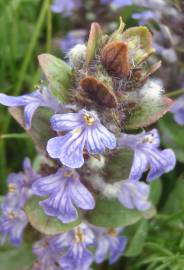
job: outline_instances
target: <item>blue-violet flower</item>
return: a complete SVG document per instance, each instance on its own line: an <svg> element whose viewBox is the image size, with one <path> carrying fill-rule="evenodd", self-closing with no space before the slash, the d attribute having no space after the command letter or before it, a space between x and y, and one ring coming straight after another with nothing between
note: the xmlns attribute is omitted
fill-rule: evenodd
<svg viewBox="0 0 184 270"><path fill-rule="evenodd" d="M87 111L83 109L77 113L58 114L54 115L51 119L51 124L54 131L61 132L67 132L65 135L52 138L48 141L47 148L49 155L53 158L57 158L65 165L72 168L78 168L82 166L84 162L83 154L84 148L86 149L89 154L100 154L104 152L105 148L112 149L116 148L116 139L114 135L109 131L101 124L96 112L92 111Z"/></svg>
<svg viewBox="0 0 184 270"><path fill-rule="evenodd" d="M53 243L52 238L53 237L45 237L34 244L32 249L34 254L37 256L37 260L34 264L33 269L36 270L58 270L62 269L58 266L58 260L60 257L60 253L59 255Z"/></svg>
<svg viewBox="0 0 184 270"><path fill-rule="evenodd" d="M176 100L171 108L171 112L174 114L174 118L177 124L178 123L180 125L184 125L184 95L181 96L177 99Z"/></svg>
<svg viewBox="0 0 184 270"><path fill-rule="evenodd" d="M136 135L131 135L122 133L122 134L119 140L119 146L127 147L134 150L134 157L129 179L134 180L139 180L144 172L148 170L147 180L153 180L157 178L163 174L172 170L175 166L176 162L176 158L174 153L171 149L159 150L160 142L158 130L154 129L149 132L143 132Z"/></svg>
<svg viewBox="0 0 184 270"><path fill-rule="evenodd" d="M0 93L0 104L11 107L24 107L24 118L26 130L31 128L31 123L34 112L36 111L38 107L46 107L50 109L54 112L61 112L61 105L59 102L44 85L43 87L36 91L32 93L15 97L13 96L9 96L5 94Z"/></svg>
<svg viewBox="0 0 184 270"><path fill-rule="evenodd" d="M94 230L96 238L96 248L95 259L96 263L101 263L107 259L108 257L109 259L109 263L112 264L116 262L123 253L126 247L128 239L124 236L120 235L122 233L123 229L115 228L106 229L102 228L97 228L97 226Z"/></svg>
<svg viewBox="0 0 184 270"><path fill-rule="evenodd" d="M54 174L38 179L33 185L33 193L39 196L44 196L48 195L49 197L39 203L43 208L46 214L50 216L55 216L64 223L68 223L73 221L77 219L78 215L75 206L85 210L93 209L95 205L95 202L91 194L84 185L80 182L79 175L77 172L68 168L60 169Z"/></svg>
<svg viewBox="0 0 184 270"><path fill-rule="evenodd" d="M2 235L1 242L3 244L4 244L7 236L8 234L10 237L10 242L14 245L16 246L21 244L23 232L28 222L26 215L23 211L19 209L13 208L10 206L5 205L3 206L2 207L2 215L0 218L0 231Z"/></svg>
<svg viewBox="0 0 184 270"><path fill-rule="evenodd" d="M40 177L40 175L33 171L29 158L25 158L23 162L23 172L16 173L12 173L9 175L7 180L8 184L8 192L3 202L3 205L11 205L11 207L15 207L22 208L25 204L26 201L31 197L32 193L32 185L34 181Z"/></svg>
<svg viewBox="0 0 184 270"><path fill-rule="evenodd" d="M75 269L76 270L87 270L91 269L89 268L93 261L93 254L87 248L91 246L94 245L95 236L91 229L85 224L84 223L69 232L64 234L65 235L57 236L55 238L55 247L63 253L65 251L64 255L59 261L60 266L64 269L71 270ZM66 238L65 240L63 239Z"/></svg>

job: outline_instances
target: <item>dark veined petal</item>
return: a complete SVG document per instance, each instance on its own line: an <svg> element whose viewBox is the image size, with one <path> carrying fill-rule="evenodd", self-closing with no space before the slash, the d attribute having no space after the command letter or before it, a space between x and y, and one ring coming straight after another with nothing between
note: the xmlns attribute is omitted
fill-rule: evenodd
<svg viewBox="0 0 184 270"><path fill-rule="evenodd" d="M82 209L93 209L95 206L95 201L92 195L91 194L83 184L81 183L79 179L74 179L70 185L70 187L69 189L71 193L71 197L73 202L74 202L76 206Z"/></svg>
<svg viewBox="0 0 184 270"><path fill-rule="evenodd" d="M120 257L122 256L125 249L127 245L128 239L126 237L122 236L117 236L119 237L111 237L110 242L110 256L109 263L112 264L116 262L119 258Z"/></svg>
<svg viewBox="0 0 184 270"><path fill-rule="evenodd" d="M116 140L115 136L102 125L100 123L96 126L91 128L88 128L87 132L87 136L86 145L88 152L92 154L96 154L103 153L105 150L105 148L112 149L114 149L116 146Z"/></svg>
<svg viewBox="0 0 184 270"><path fill-rule="evenodd" d="M164 173L168 172L174 169L176 162L176 158L174 152L170 149L166 149L162 151L160 150L155 149L152 151L147 151L147 155L149 156L149 164L150 170L147 176L147 180L151 181L159 177Z"/></svg>
<svg viewBox="0 0 184 270"><path fill-rule="evenodd" d="M61 258L60 263L61 267L65 268L63 269L71 270L75 269L76 270L88 270L93 260L93 258L92 253L85 248L82 243L74 243L69 249L67 253Z"/></svg>
<svg viewBox="0 0 184 270"><path fill-rule="evenodd" d="M72 203L70 196L66 190L62 193L58 192L57 194L54 194L47 199L39 203L43 208L45 213L50 216L55 216L64 223L68 223L72 222L76 220L78 216L77 210L76 209Z"/></svg>
<svg viewBox="0 0 184 270"><path fill-rule="evenodd" d="M99 264L103 262L107 258L109 247L109 242L107 238L108 237L103 236L105 237L101 237L97 240L97 244L95 256L95 262Z"/></svg>
<svg viewBox="0 0 184 270"><path fill-rule="evenodd" d="M53 174L46 177L40 178L36 181L33 183L32 188L34 194L40 196L44 196L56 191L60 190L61 194L64 188L64 179L61 178L61 174L59 173L55 173L57 174Z"/></svg>
<svg viewBox="0 0 184 270"><path fill-rule="evenodd" d="M85 131L79 129L77 129L71 132L70 132L63 136L53 138L49 140L47 146L47 150L49 154L52 158L56 158L60 159L61 163L62 163L66 166L72 168L78 168L82 166L84 162L83 154L84 144L85 146L86 136Z"/></svg>
<svg viewBox="0 0 184 270"><path fill-rule="evenodd" d="M102 125L100 124L99 124L96 132L97 132L98 135L97 135L100 140L104 143L105 147L107 147L109 149L114 149L116 146L116 138L114 134L112 133Z"/></svg>
<svg viewBox="0 0 184 270"><path fill-rule="evenodd" d="M40 104L35 102L36 103L32 102L34 103L31 103L25 106L24 113L25 125L26 129L30 129L31 127L32 118L34 113L40 105Z"/></svg>
<svg viewBox="0 0 184 270"><path fill-rule="evenodd" d="M137 150L136 150L134 154L134 157L132 166L129 178L132 180L136 180L135 181L140 179L142 175L148 167L148 157L144 152Z"/></svg>
<svg viewBox="0 0 184 270"><path fill-rule="evenodd" d="M53 130L58 131L70 131L74 129L79 128L83 122L79 113L68 113L66 114L56 114L51 117L51 125Z"/></svg>
<svg viewBox="0 0 184 270"><path fill-rule="evenodd" d="M96 129L87 129L87 136L86 147L88 152L92 154L96 154L101 153L105 151L105 147L102 141L98 138L97 134Z"/></svg>

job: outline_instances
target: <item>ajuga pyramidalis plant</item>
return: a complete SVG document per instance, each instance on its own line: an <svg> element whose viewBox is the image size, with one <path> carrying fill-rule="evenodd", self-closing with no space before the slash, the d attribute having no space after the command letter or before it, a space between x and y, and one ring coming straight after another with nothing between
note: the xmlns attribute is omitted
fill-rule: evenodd
<svg viewBox="0 0 184 270"><path fill-rule="evenodd" d="M92 269L92 263L101 263L108 258L110 264L116 262L129 245L129 239L123 235L124 228L143 220L147 222L156 215L155 202L151 195L153 186L152 181L157 179L163 174L172 170L175 165L175 155L171 149L160 150L159 132L155 128L148 130L148 126L154 123L167 112L172 104L172 100L164 95L164 90L157 80L151 77L160 66L160 62L154 63L152 41L152 35L146 27L135 27L124 30L125 24L120 19L120 27L110 35L105 34L98 23L92 23L87 44L78 44L67 53L67 63L49 54L43 54L37 57L45 78L35 92L17 97L0 94L0 103L9 107L9 111L31 137L40 157L40 165L38 171L34 171L28 158L23 161L23 172L10 174L8 178L8 192L2 203L2 212L0 220L0 230L2 234L2 244L9 240L14 245L21 245L23 233L26 242L26 235L33 235L33 253L37 256L32 265L32 269L46 270L67 269L83 270Z"/></svg>

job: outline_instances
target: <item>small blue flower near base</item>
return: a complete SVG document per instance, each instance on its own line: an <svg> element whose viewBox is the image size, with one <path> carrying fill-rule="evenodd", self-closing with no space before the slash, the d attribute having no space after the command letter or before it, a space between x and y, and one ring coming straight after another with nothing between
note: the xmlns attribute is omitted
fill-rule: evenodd
<svg viewBox="0 0 184 270"><path fill-rule="evenodd" d="M59 261L60 266L64 269L71 270L75 269L76 270L91 270L90 265L92 264L93 260L93 256L92 252L88 250L88 247L93 246L94 246L94 234L90 228L85 224L81 224L81 225L77 227L69 232L64 234L65 235L57 236L55 238L55 245L59 251L60 250L64 254ZM66 237L65 241L63 241L63 237Z"/></svg>
<svg viewBox="0 0 184 270"><path fill-rule="evenodd" d="M96 112L92 111L87 111L83 109L77 113L59 114L54 115L51 119L51 124L54 131L61 132L67 132L64 136L55 137L49 140L47 146L47 150L51 158L57 158L66 166L73 168L79 168L83 165L84 161L83 154L85 148L89 154L100 154L104 152L105 148L112 149L116 148L116 139L114 135L101 124Z"/></svg>
<svg viewBox="0 0 184 270"><path fill-rule="evenodd" d="M54 174L39 179L32 185L33 193L39 196L50 196L45 200L39 203L43 208L45 213L50 216L55 216L64 223L68 223L76 220L78 216L77 210L76 210L75 206L85 210L89 210L95 208L95 202L91 194L87 189L80 181L78 173L68 168L60 169Z"/></svg>
<svg viewBox="0 0 184 270"><path fill-rule="evenodd" d="M184 95L181 96L177 99L176 100L171 108L171 112L172 112L174 116L174 120L175 120L177 124L182 125L184 125Z"/></svg>
<svg viewBox="0 0 184 270"><path fill-rule="evenodd" d="M23 162L23 172L16 173L12 173L9 175L7 180L8 184L8 192L4 199L3 203L2 204L6 206L8 205L12 207L16 207L21 208L24 206L26 201L31 197L32 193L32 185L35 180L36 182L36 179L40 178L40 175L33 171L29 158L25 158Z"/></svg>
<svg viewBox="0 0 184 270"><path fill-rule="evenodd" d="M21 245L23 232L28 222L26 215L22 210L5 206L3 207L2 208L2 215L0 218L0 233L2 234L1 243L4 244L8 235L10 236L10 240L11 244L16 246Z"/></svg>
<svg viewBox="0 0 184 270"><path fill-rule="evenodd" d="M57 262L60 257L60 256L52 243L51 237L46 237L42 239L34 244L32 249L34 254L37 256L37 260L34 264L33 266L33 270L60 270L61 268L59 267Z"/></svg>
<svg viewBox="0 0 184 270"><path fill-rule="evenodd" d="M0 93L0 104L11 107L24 107L24 116L25 126L26 130L31 128L31 123L33 115L38 108L41 107L46 107L50 109L54 112L61 112L62 106L59 102L44 85L42 88L34 92L29 94L16 97L12 96L9 96L5 94Z"/></svg>
<svg viewBox="0 0 184 270"><path fill-rule="evenodd" d="M151 207L151 203L149 202L150 186L143 182L126 180L125 181L121 181L119 191L117 195L118 198L120 202L121 202L123 206L129 209L133 209L135 208L140 211L144 211L150 208Z"/></svg>
<svg viewBox="0 0 184 270"><path fill-rule="evenodd" d="M124 236L120 235L122 233L123 229L115 228L105 229L96 227L94 230L95 231L96 241L96 248L95 259L96 263L100 264L108 258L109 258L109 263L112 264L114 263L122 256L125 249L126 248L128 239Z"/></svg>
<svg viewBox="0 0 184 270"><path fill-rule="evenodd" d="M131 148L134 152L134 157L129 179L134 180L139 180L142 176L145 171L149 170L147 177L147 180L150 181L155 179L161 176L161 175L174 169L176 162L176 158L174 153L171 149L159 150L160 142L159 135L157 129L154 129L149 132L143 132L136 135L122 134L119 140L118 145L121 147L126 147Z"/></svg>

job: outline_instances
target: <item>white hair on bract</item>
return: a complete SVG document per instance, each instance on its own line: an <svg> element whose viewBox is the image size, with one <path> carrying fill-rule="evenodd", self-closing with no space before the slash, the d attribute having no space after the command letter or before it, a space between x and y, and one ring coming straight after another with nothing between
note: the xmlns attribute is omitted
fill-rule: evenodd
<svg viewBox="0 0 184 270"><path fill-rule="evenodd" d="M162 95L164 92L163 86L161 80L157 79L151 79L146 82L142 88L140 88L138 93L141 100L144 102L148 101L148 102L152 101L155 102L159 102L160 98L161 100Z"/></svg>
<svg viewBox="0 0 184 270"><path fill-rule="evenodd" d="M88 176L87 180L88 180L95 190L99 191L103 196L109 199L116 199L117 197L118 192L120 187L120 182L110 183L106 183L104 179L101 175L95 174L91 174L93 175Z"/></svg>
<svg viewBox="0 0 184 270"><path fill-rule="evenodd" d="M104 156L103 155L99 155L98 160L97 158L92 156L88 159L87 164L87 165L91 170L96 172L102 170L105 166L106 161Z"/></svg>
<svg viewBox="0 0 184 270"><path fill-rule="evenodd" d="M81 65L85 61L86 55L86 45L84 44L78 44L74 46L67 54L67 56L69 60L69 64L72 66L77 67Z"/></svg>
<svg viewBox="0 0 184 270"><path fill-rule="evenodd" d="M162 102L162 96L164 92L162 81L158 79L149 79L151 80L147 80L147 82L140 88L133 91L128 94L128 100L133 101L134 101L137 103L145 105L149 104L158 103L159 105L159 101Z"/></svg>

